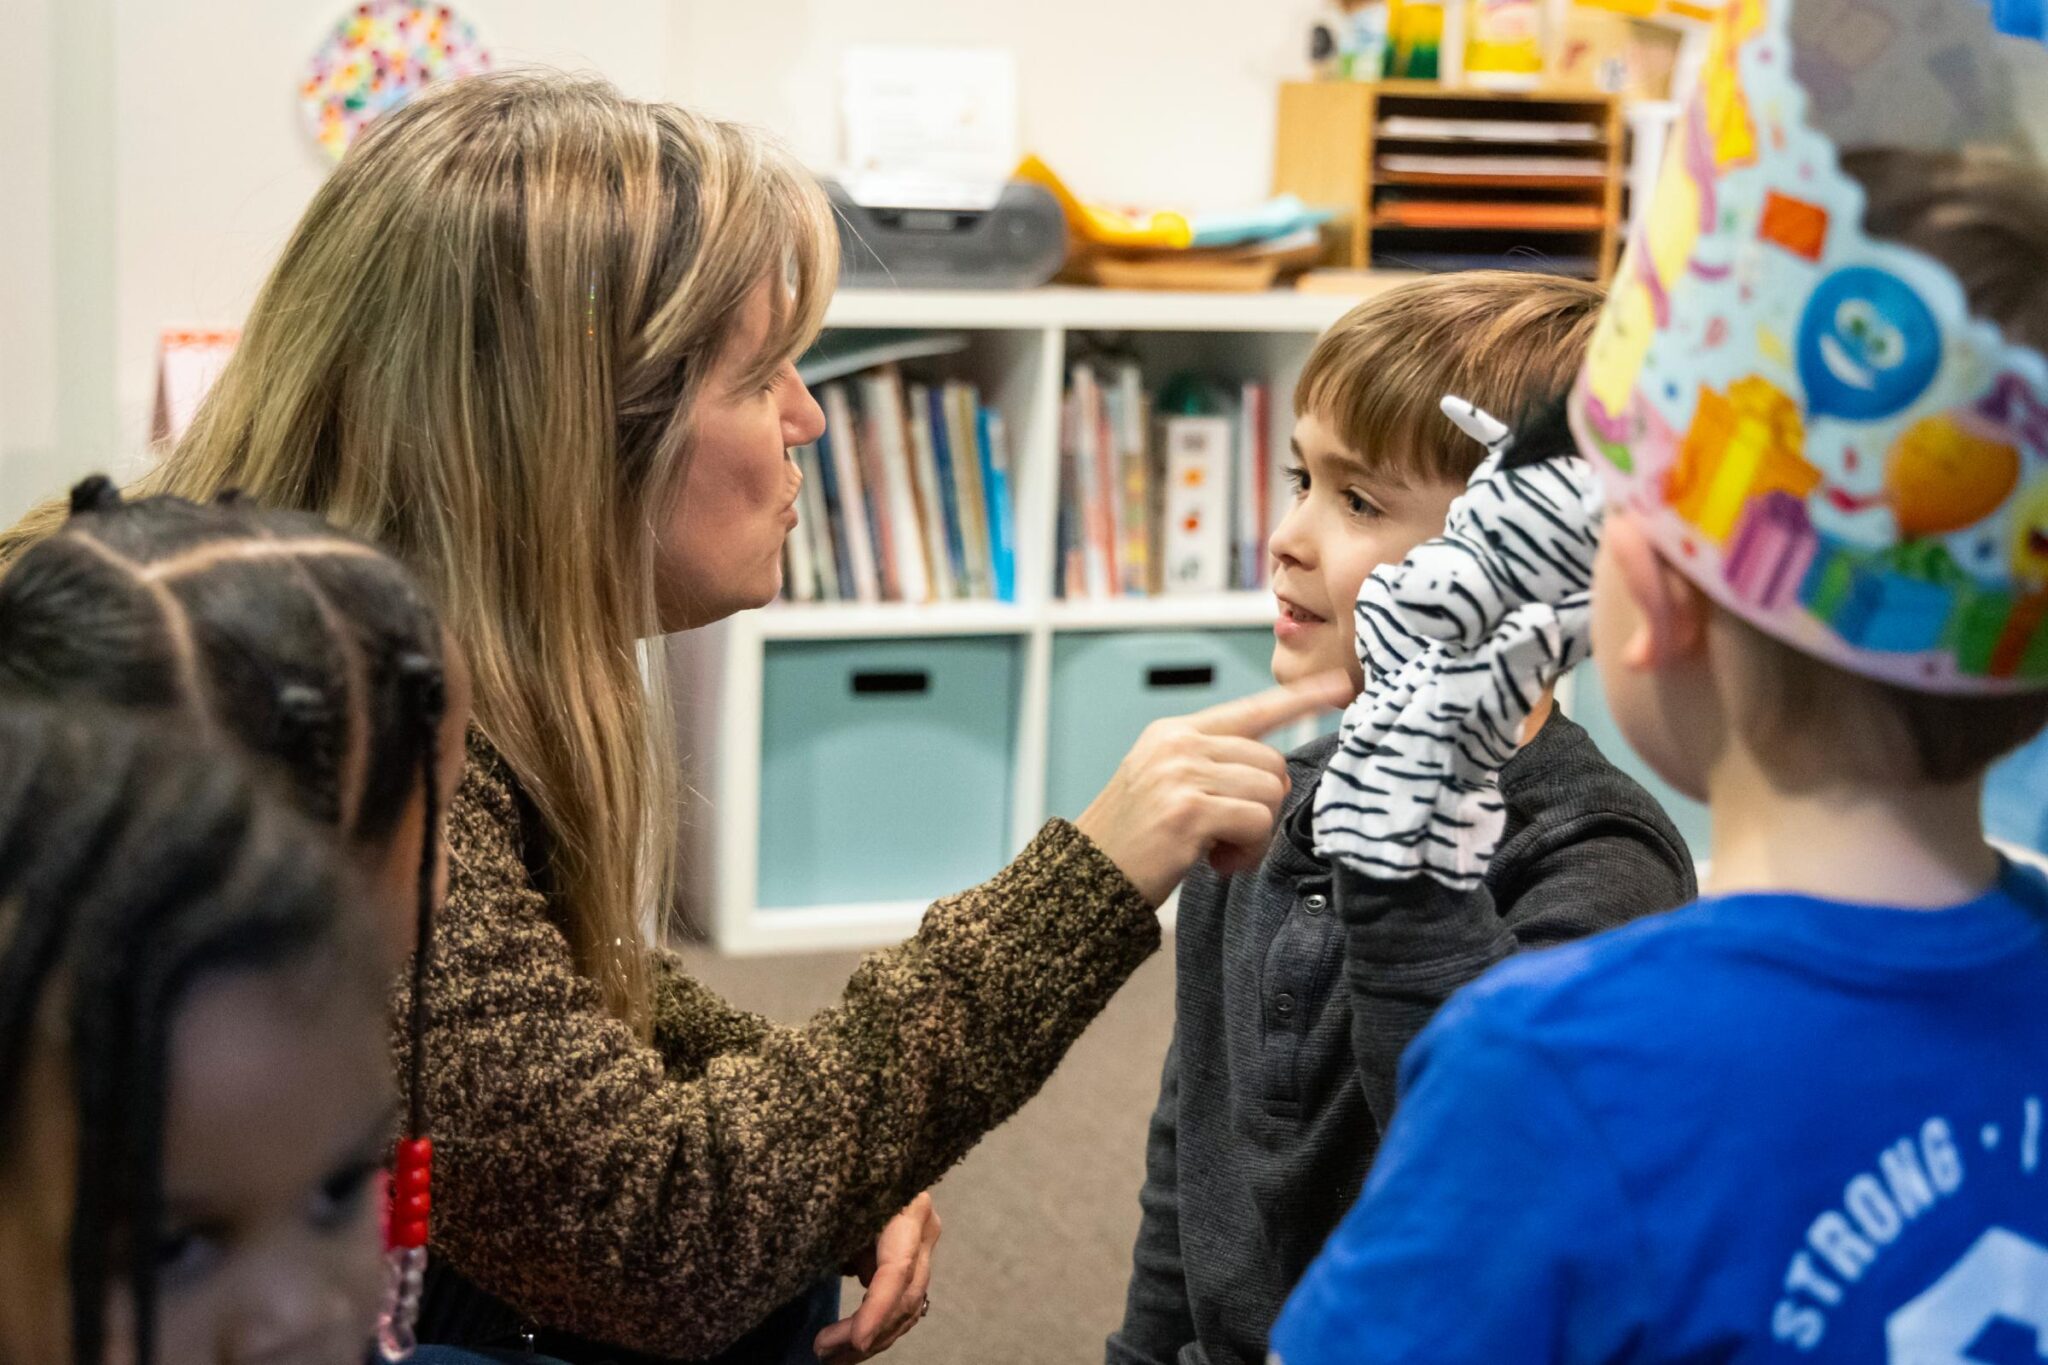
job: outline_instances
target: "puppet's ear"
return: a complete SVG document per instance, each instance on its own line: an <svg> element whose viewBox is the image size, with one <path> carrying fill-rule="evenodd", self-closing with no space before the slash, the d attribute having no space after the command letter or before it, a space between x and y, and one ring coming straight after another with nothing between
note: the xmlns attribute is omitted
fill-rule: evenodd
<svg viewBox="0 0 2048 1365"><path fill-rule="evenodd" d="M1454 395L1446 395L1440 401L1440 409L1448 419L1462 431L1490 451L1498 450L1511 434L1510 429L1496 417L1466 400Z"/></svg>

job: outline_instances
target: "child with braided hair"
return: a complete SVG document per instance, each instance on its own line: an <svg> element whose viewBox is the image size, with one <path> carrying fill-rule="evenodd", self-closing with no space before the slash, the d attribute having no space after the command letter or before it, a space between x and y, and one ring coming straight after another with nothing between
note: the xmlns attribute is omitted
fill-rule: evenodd
<svg viewBox="0 0 2048 1365"><path fill-rule="evenodd" d="M389 1223L393 1265L380 1346L394 1358L409 1350L426 1240L428 1142L421 1075L424 994L415 987L431 964L433 916L445 874L440 826L462 768L462 738L468 717L466 672L424 596L395 561L309 515L262 510L231 495L206 506L167 496L127 504L105 479L90 479L74 490L72 516L61 531L25 554L0 584L0 684L41 696L156 712L205 737L225 737L284 787L302 813L334 829L367 875L382 927L377 960L390 969L411 953L413 986L406 1042L409 1106Z"/></svg>
<svg viewBox="0 0 2048 1365"><path fill-rule="evenodd" d="M84 1364L288 1360L298 1365L361 1365L377 1300L377 1178L390 1142L391 1100L380 970L359 879L310 821L268 796L230 753L96 706L13 703L0 710L0 1297L0 1359Z"/></svg>
<svg viewBox="0 0 2048 1365"><path fill-rule="evenodd" d="M304 813L333 828L369 862L397 915L386 938L394 964L410 951L417 924L413 878L429 852L423 813L429 797L444 810L462 773L468 673L442 630L437 611L404 568L375 548L310 515L263 509L232 494L206 505L166 496L125 503L110 481L95 476L73 490L71 516L59 533L22 556L0 583L0 686L47 697L84 697L112 706L167 712L201 733L226 735L283 784Z"/></svg>

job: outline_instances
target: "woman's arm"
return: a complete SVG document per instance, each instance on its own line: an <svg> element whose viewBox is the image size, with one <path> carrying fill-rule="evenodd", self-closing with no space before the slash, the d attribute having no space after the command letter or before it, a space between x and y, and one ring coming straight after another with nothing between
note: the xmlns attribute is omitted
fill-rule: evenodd
<svg viewBox="0 0 2048 1365"><path fill-rule="evenodd" d="M1153 908L1097 848L1070 826L1056 821L991 882L937 903L910 942L864 961L839 1003L802 1029L734 1024L734 1012L703 1013L735 1046L704 1048L700 1066L675 1069L604 1010L519 862L512 789L500 768L475 765L451 814L451 889L438 931L427 1070L437 1154L436 1247L478 1285L550 1327L647 1352L710 1355L826 1269L867 1245L887 1220L1034 1093L1090 1019L1159 940Z"/></svg>

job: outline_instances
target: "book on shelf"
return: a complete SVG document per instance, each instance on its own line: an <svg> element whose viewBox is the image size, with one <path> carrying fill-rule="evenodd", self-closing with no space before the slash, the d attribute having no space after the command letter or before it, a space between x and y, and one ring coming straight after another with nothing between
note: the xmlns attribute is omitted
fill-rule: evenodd
<svg viewBox="0 0 2048 1365"><path fill-rule="evenodd" d="M833 536L837 542L843 530L846 555L842 585L851 577L851 599L870 604L881 600L880 578L877 571L873 537L857 451L858 434L846 388L835 383L823 391L827 427L820 438L821 458L830 461L835 475Z"/></svg>
<svg viewBox="0 0 2048 1365"><path fill-rule="evenodd" d="M791 452L804 477L798 524L786 549L785 597L791 601L932 602L969 598L1015 600L1014 549L1006 435L999 415L984 405L972 383L907 378L899 364L887 361L869 370L824 384L818 395L828 423L817 443Z"/></svg>
<svg viewBox="0 0 2048 1365"><path fill-rule="evenodd" d="M1163 593L1170 595L1220 593L1228 585L1228 530L1229 474L1235 433L1230 417L1180 415L1167 418L1161 427L1166 460Z"/></svg>
<svg viewBox="0 0 2048 1365"><path fill-rule="evenodd" d="M943 387L943 408L949 443L954 458L955 480L960 486L965 566L970 596L984 600L995 595L987 496L978 448L976 413L980 405L976 389L963 381L949 380Z"/></svg>
<svg viewBox="0 0 2048 1365"><path fill-rule="evenodd" d="M863 490L882 598L892 601L906 601L896 542L900 530L891 519L891 499L887 473L883 466L881 416L870 392L851 409L856 415L855 447L859 457Z"/></svg>
<svg viewBox="0 0 2048 1365"><path fill-rule="evenodd" d="M888 556L884 577L893 575L894 599L915 602L930 601L934 595L926 555L924 531L906 421L906 405L900 374L893 365L887 365L862 377L863 414L876 439L875 460L886 494L881 521Z"/></svg>
<svg viewBox="0 0 2048 1365"><path fill-rule="evenodd" d="M978 443L990 520L993 584L995 599L1007 602L1016 601L1014 523L1012 507L1010 462L1006 427L1000 413L983 405L977 410Z"/></svg>
<svg viewBox="0 0 2048 1365"><path fill-rule="evenodd" d="M1117 551L1120 589L1126 596L1156 593L1153 541L1157 521L1152 509L1149 439L1150 410L1139 365L1127 361L1117 368L1110 427L1114 438L1116 468L1118 472Z"/></svg>
<svg viewBox="0 0 2048 1365"><path fill-rule="evenodd" d="M914 382L907 387L907 408L912 446L916 456L919 492L927 555L935 597L947 601L960 596L964 578L961 566L957 521L952 509L954 494L950 468L941 464L932 419L931 386Z"/></svg>
<svg viewBox="0 0 2048 1365"><path fill-rule="evenodd" d="M794 537L806 540L811 548L815 592L812 600L837 600L840 595L840 553L826 503L827 482L818 446L814 443L800 448L795 454L803 480L799 512L800 522Z"/></svg>
<svg viewBox="0 0 2048 1365"><path fill-rule="evenodd" d="M1070 365L1062 420L1057 593L1072 599L1257 589L1269 582L1265 550L1272 526L1288 505L1272 449L1271 385L1263 381L1232 383L1177 374L1153 396L1136 361L1089 359Z"/></svg>

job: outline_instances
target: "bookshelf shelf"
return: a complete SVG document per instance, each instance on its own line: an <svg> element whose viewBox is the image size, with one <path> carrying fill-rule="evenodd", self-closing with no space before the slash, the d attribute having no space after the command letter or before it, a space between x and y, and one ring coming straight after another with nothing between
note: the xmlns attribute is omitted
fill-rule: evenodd
<svg viewBox="0 0 2048 1365"><path fill-rule="evenodd" d="M1185 664L1188 636L1212 634L1251 654L1275 613L1270 595L1257 591L1076 601L1056 599L1062 380L1086 333L1120 333L1150 375L1184 369L1271 382L1273 450L1285 449L1288 394L1316 336L1364 297L1413 277L1408 271L1366 273L1352 295L1292 293L1202 294L1053 287L1019 291L842 290L830 306L827 329L959 331L967 345L930 369L971 379L1007 421L1014 521L1015 601L779 603L667 643L689 786L704 799L683 833L685 909L726 953L840 950L896 942L913 930L930 902L998 869L993 864L971 876L919 872L968 846L946 823L974 796L999 798L998 818L1011 853L1029 841L1049 812L1049 726L1062 684L1057 660L1101 645L1119 657L1162 651L1162 664ZM857 868L783 863L807 857L803 837L776 842L800 812L763 809L766 765L795 751L805 777L792 788L839 836L856 831ZM890 726L907 726L908 743L948 746L996 778L935 806L931 784L959 776L902 758L876 737ZM1103 714L1130 718L1150 706L1189 710L1186 691L1149 696L1144 675L1131 675L1130 693L1104 699ZM844 663L835 685L815 684L791 707L787 680L823 659ZM812 905L769 904L761 894L770 885L824 885L836 893ZM1001 686L963 689L947 681L999 657ZM846 669L888 673L888 689L853 700ZM1130 744L1118 721L1089 731L1091 752ZM850 712L877 721L836 730L826 717Z"/></svg>
<svg viewBox="0 0 2048 1365"><path fill-rule="evenodd" d="M1015 604L984 601L933 603L779 603L743 618L745 628L763 640L929 637L933 636L1022 634L1032 629L1033 617Z"/></svg>
<svg viewBox="0 0 2048 1365"><path fill-rule="evenodd" d="M1050 626L1057 631L1095 631L1141 629L1198 629L1271 626L1277 611L1271 593L1246 591L1207 596L1136 597L1055 602L1049 605L1047 615Z"/></svg>

